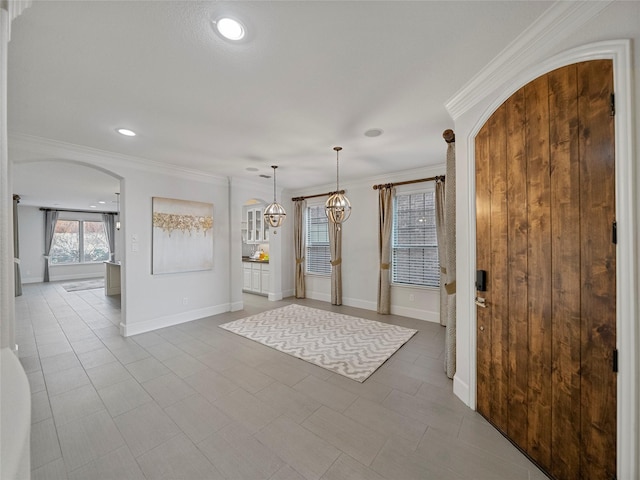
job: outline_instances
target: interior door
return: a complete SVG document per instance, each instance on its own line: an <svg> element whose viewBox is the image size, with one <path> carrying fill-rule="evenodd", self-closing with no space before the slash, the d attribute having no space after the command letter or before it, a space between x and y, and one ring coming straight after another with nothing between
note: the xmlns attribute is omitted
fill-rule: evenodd
<svg viewBox="0 0 640 480"><path fill-rule="evenodd" d="M567 66L540 77L516 92L488 120L476 137L476 201L477 269L487 271L486 290L477 292L477 410L556 479L614 479L616 471L616 378L614 370L616 335L614 133L613 77L611 60L597 60Z"/></svg>

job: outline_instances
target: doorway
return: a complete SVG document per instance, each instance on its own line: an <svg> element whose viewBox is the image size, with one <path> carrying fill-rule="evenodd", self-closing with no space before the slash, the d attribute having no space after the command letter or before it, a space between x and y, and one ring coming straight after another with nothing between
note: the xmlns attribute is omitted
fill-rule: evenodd
<svg viewBox="0 0 640 480"><path fill-rule="evenodd" d="M477 294L477 410L554 478L616 478L616 288L613 72L610 59L573 64L550 72L520 89L498 108L476 136L476 206L477 270L486 272L486 283Z"/></svg>

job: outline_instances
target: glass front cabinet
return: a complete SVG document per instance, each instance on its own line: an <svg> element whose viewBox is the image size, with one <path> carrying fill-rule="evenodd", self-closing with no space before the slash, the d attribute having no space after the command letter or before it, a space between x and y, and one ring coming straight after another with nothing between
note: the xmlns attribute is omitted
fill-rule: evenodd
<svg viewBox="0 0 640 480"><path fill-rule="evenodd" d="M251 243L255 244L268 241L269 233L269 227L267 222L264 222L262 206L257 208L251 208L247 210L247 243Z"/></svg>

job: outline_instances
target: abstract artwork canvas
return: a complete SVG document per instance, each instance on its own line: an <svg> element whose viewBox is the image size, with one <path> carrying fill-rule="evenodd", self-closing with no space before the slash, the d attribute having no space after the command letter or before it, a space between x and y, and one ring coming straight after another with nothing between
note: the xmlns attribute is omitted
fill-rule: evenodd
<svg viewBox="0 0 640 480"><path fill-rule="evenodd" d="M213 266L213 204L207 203L157 197L153 197L153 237L152 260L152 274L162 274L192 271L211 270Z"/></svg>

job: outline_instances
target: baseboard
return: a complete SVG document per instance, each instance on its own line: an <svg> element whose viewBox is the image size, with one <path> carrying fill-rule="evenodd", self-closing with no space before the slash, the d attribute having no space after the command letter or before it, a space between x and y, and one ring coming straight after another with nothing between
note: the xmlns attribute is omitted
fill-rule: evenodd
<svg viewBox="0 0 640 480"><path fill-rule="evenodd" d="M75 280L80 280L98 278L104 276L104 272L98 273L95 272L93 273L73 274L63 275L50 276L50 282L70 281Z"/></svg>
<svg viewBox="0 0 640 480"><path fill-rule="evenodd" d="M282 292L275 292L277 293L272 293L268 294L268 299L271 301L278 301L283 299L283 295Z"/></svg>
<svg viewBox="0 0 640 480"><path fill-rule="evenodd" d="M283 298L286 298L291 297L295 295L295 293L294 289L283 290Z"/></svg>
<svg viewBox="0 0 640 480"><path fill-rule="evenodd" d="M230 304L230 309L229 311L233 312L238 311L243 309L244 307L243 301L238 301Z"/></svg>
<svg viewBox="0 0 640 480"><path fill-rule="evenodd" d="M43 277L41 276L39 277L23 277L22 276L21 281L23 285L25 284L42 283L43 281Z"/></svg>
<svg viewBox="0 0 640 480"><path fill-rule="evenodd" d="M428 311L424 310L407 307L395 306L391 305L391 313L397 315L403 316L420 320L436 323L440 323L440 316L439 312Z"/></svg>
<svg viewBox="0 0 640 480"><path fill-rule="evenodd" d="M139 334L196 320L223 313L230 311L230 304L223 304L200 309L187 311L178 314L161 317L151 320L124 324L120 323L120 331L122 336L126 337Z"/></svg>
<svg viewBox="0 0 640 480"><path fill-rule="evenodd" d="M350 306L350 307L359 308L372 311L377 311L377 304L373 302L366 301L347 297L343 297L342 302L343 300L343 305Z"/></svg>
<svg viewBox="0 0 640 480"><path fill-rule="evenodd" d="M472 403L470 395L469 385L461 380L457 375L454 375L453 384L453 393L466 405L471 408L475 410L475 401Z"/></svg>

